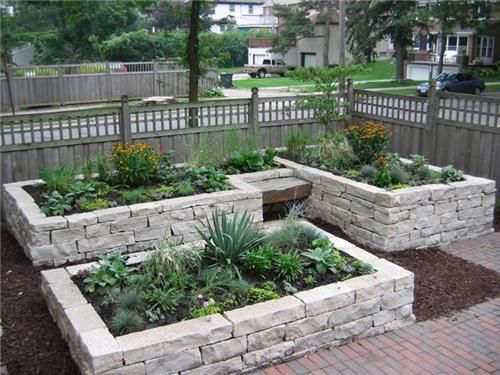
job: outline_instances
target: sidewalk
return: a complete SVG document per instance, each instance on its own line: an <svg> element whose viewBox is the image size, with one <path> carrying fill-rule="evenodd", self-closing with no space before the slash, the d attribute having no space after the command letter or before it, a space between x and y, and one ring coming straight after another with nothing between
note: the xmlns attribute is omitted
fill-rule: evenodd
<svg viewBox="0 0 500 375"><path fill-rule="evenodd" d="M320 351L314 354L254 372L253 375L275 375L312 374L316 375L337 374L500 374L500 298L496 298L441 319L422 322L388 333L354 342L344 346ZM495 270L500 270L500 231L477 239L459 242L443 250Z"/></svg>

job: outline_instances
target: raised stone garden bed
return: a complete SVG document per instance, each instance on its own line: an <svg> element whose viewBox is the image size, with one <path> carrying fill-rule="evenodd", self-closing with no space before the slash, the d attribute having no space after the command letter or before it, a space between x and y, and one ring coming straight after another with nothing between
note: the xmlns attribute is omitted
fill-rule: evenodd
<svg viewBox="0 0 500 375"><path fill-rule="evenodd" d="M3 185L3 204L5 219L10 229L34 265L57 265L65 262L91 258L111 251L134 252L150 248L166 235L178 238L185 242L189 242L199 239L194 224L199 224L215 209L229 213L239 210L246 210L252 214L255 222L262 222L262 192L236 176L229 176L229 182L234 189L220 192L209 193L104 209L91 212L60 216L47 217L23 187L43 182L39 180L27 181Z"/></svg>
<svg viewBox="0 0 500 375"><path fill-rule="evenodd" d="M309 167L281 158L276 158L277 163L294 170L294 176L313 183L312 193L309 199L311 215L338 226L352 238L359 242L381 250L390 251L429 246L448 243L454 240L472 238L493 231L495 196L495 181L464 175L465 180L446 184L433 184L390 191L353 180L314 168ZM434 171L440 171L438 167L431 167Z"/></svg>
<svg viewBox="0 0 500 375"><path fill-rule="evenodd" d="M244 307L239 309L116 337L111 334L95 310L87 301L71 278L83 269L90 268L90 264L56 269L42 272L42 291L47 301L51 313L69 344L73 357L84 374L222 374L247 372L261 366L316 350L321 347L340 345L358 338L379 334L414 322L412 306L414 298L414 277L412 273L383 259L378 258L343 240L323 232L339 250L355 258L371 264L375 269L374 273L296 293L282 298ZM136 264L144 258L144 253L138 253L129 261Z"/></svg>

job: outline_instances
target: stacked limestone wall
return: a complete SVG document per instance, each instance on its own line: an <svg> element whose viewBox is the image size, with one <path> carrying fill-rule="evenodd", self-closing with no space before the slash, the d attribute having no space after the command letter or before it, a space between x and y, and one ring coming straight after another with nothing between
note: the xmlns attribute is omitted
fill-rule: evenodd
<svg viewBox="0 0 500 375"><path fill-rule="evenodd" d="M375 273L301 292L275 300L265 302L218 314L117 337L113 337L101 319L70 278L78 271L91 265L79 265L42 272L42 289L51 313L69 344L73 357L84 374L223 374L249 372L259 367L316 350L322 347L340 345L356 339L386 332L413 323L415 319L412 309L414 297L414 274L385 260L376 257L345 241L325 233L337 248L353 257L369 263L376 269Z"/></svg>
<svg viewBox="0 0 500 375"><path fill-rule="evenodd" d="M129 252L141 251L156 244L165 236L188 242L200 239L195 226L201 227L215 209L231 214L238 210L247 211L253 216L255 222L262 222L262 194L259 190L231 175L229 181L234 190L202 194L159 201L104 209L86 213L48 217L43 213L30 195L24 190L23 186L41 183L41 180L28 181L3 185L3 200L5 216L9 228L23 248L26 254L35 265L49 264L56 265L66 262L90 258L112 251Z"/></svg>
<svg viewBox="0 0 500 375"><path fill-rule="evenodd" d="M280 163L294 170L296 177L312 182L313 188L309 201L312 215L339 226L344 232L357 241L375 248L388 251L429 246L448 243L454 240L472 238L493 231L495 196L495 181L466 175L464 181L447 184L433 184L390 191L355 181L323 171L305 166L283 159L277 159Z"/></svg>

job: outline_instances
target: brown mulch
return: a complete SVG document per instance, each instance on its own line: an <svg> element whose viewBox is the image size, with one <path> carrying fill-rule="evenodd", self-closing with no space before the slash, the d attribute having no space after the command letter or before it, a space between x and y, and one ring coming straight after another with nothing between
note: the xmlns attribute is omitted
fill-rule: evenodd
<svg viewBox="0 0 500 375"><path fill-rule="evenodd" d="M3 329L3 335L1 339L1 362L7 365L10 375L22 374L73 375L79 374L79 370L71 358L68 347L48 311L40 291L40 268L32 267L14 238L2 224L1 237L1 317ZM491 298L500 296L500 275L495 272L453 256L438 249L432 248L421 250L390 253L373 251L376 255L387 259L415 273L416 277L416 302L415 313L419 321L443 316ZM315 222L321 227L340 237L347 238L338 228L324 223ZM495 230L500 231L500 210L496 212Z"/></svg>
<svg viewBox="0 0 500 375"><path fill-rule="evenodd" d="M424 249L412 249L394 252L386 252L368 248L358 244L362 248L377 256L388 260L414 273L415 277L415 295L414 312L418 321L433 319L448 315L455 311L461 310L492 298L500 297L500 274L492 270L452 255L435 247ZM319 220L312 220L315 225L335 235L351 242L356 243L342 232L338 227Z"/></svg>
<svg viewBox="0 0 500 375"><path fill-rule="evenodd" d="M40 290L40 268L33 267L12 235L2 225L1 236L1 317L3 329L3 334L1 340L1 353L2 363L7 364L9 375L23 374L72 375L80 373L72 359L67 345L61 336L60 332L49 313Z"/></svg>

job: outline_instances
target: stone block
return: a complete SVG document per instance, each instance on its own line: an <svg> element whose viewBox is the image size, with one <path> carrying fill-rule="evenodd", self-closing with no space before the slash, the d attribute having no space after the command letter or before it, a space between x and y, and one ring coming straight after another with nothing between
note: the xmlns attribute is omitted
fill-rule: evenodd
<svg viewBox="0 0 500 375"><path fill-rule="evenodd" d="M65 320L67 324L66 330L72 342L76 342L81 333L93 330L106 328L106 326L93 307L89 304L85 304L65 309L64 321Z"/></svg>
<svg viewBox="0 0 500 375"><path fill-rule="evenodd" d="M251 212L259 210L263 209L262 208L262 199L248 199L244 200L234 201L234 212L238 212L238 211L242 212L246 211Z"/></svg>
<svg viewBox="0 0 500 375"><path fill-rule="evenodd" d="M171 235L170 226L165 226L152 227L144 228L140 228L135 231L135 241L148 241L158 239L162 239Z"/></svg>
<svg viewBox="0 0 500 375"><path fill-rule="evenodd" d="M202 366L198 368L182 372L182 375L223 375L236 373L240 373L243 369L243 362L241 356L239 356L229 360L212 364L210 365Z"/></svg>
<svg viewBox="0 0 500 375"><path fill-rule="evenodd" d="M380 192L375 194L374 204L379 205L386 207L398 207L401 203L401 195L390 193L392 192Z"/></svg>
<svg viewBox="0 0 500 375"><path fill-rule="evenodd" d="M466 199L462 199L458 200L458 209L461 210L468 209L480 206L482 205L482 194L472 196L464 197Z"/></svg>
<svg viewBox="0 0 500 375"><path fill-rule="evenodd" d="M401 194L401 203L403 207L418 204L427 204L430 198L430 191L424 186L420 186L418 187L414 187L402 189L394 194Z"/></svg>
<svg viewBox="0 0 500 375"><path fill-rule="evenodd" d="M413 306L412 304L408 304L400 307L395 310L395 319L400 320L405 319L411 317L411 316L413 312Z"/></svg>
<svg viewBox="0 0 500 375"><path fill-rule="evenodd" d="M305 304L305 313L307 317L309 317L332 311L354 303L355 299L355 294L354 290L343 283L335 283L296 293L295 296Z"/></svg>
<svg viewBox="0 0 500 375"><path fill-rule="evenodd" d="M454 202L436 203L435 208L435 214L437 215L441 215L445 213L454 213L457 211L458 207L458 203L456 201Z"/></svg>
<svg viewBox="0 0 500 375"><path fill-rule="evenodd" d="M373 316L369 316L335 327L334 329L335 335L335 339L345 339L359 334L372 327L373 325Z"/></svg>
<svg viewBox="0 0 500 375"><path fill-rule="evenodd" d="M377 272L373 274L361 276L344 281L343 284L352 289L355 290L355 302L358 303L370 300L374 298L379 297L394 290L394 281L390 275L381 272Z"/></svg>
<svg viewBox="0 0 500 375"><path fill-rule="evenodd" d="M386 332L399 329L413 324L416 320L414 315L413 314L408 317L403 319L394 320L385 324L384 327L385 332Z"/></svg>
<svg viewBox="0 0 500 375"><path fill-rule="evenodd" d="M318 349L329 345L336 346L335 334L334 330L330 329L326 329L326 330L319 332L306 336L295 339L295 352L299 352L314 349Z"/></svg>
<svg viewBox="0 0 500 375"><path fill-rule="evenodd" d="M105 236L109 235L111 232L111 223L107 222L109 223L101 223L89 225L86 228L86 238L93 238Z"/></svg>
<svg viewBox="0 0 500 375"><path fill-rule="evenodd" d="M117 340L123 351L125 364L130 364L173 354L228 339L232 336L232 324L217 313L209 316L180 322L165 326L155 328L118 337Z"/></svg>
<svg viewBox="0 0 500 375"><path fill-rule="evenodd" d="M285 324L278 326L251 334L247 335L248 343L248 351L260 350L274 345L279 343L283 341L285 334Z"/></svg>
<svg viewBox="0 0 500 375"><path fill-rule="evenodd" d="M370 300L348 306L344 308L333 311L330 315L328 325L332 327L340 326L344 324L361 318L370 315L374 314L380 311L380 297L377 297Z"/></svg>
<svg viewBox="0 0 500 375"><path fill-rule="evenodd" d="M33 220L29 220L30 229L36 232L42 232L47 231L68 228L68 222L66 218L61 216L53 216L51 217L38 218Z"/></svg>
<svg viewBox="0 0 500 375"><path fill-rule="evenodd" d="M410 218L410 210L398 211L390 214L386 214L378 210L374 210L374 217L375 221L379 222L386 225L400 223L398 222L404 221Z"/></svg>
<svg viewBox="0 0 500 375"><path fill-rule="evenodd" d="M136 232L147 227L148 225L148 220L146 216L135 216L137 217L132 217L111 222L111 233L122 232L133 230Z"/></svg>
<svg viewBox="0 0 500 375"><path fill-rule="evenodd" d="M62 268L57 268L59 269L54 269L41 271L41 273L42 283L49 284L65 284L67 285L72 283L70 276L66 270Z"/></svg>
<svg viewBox="0 0 500 375"><path fill-rule="evenodd" d="M455 188L455 196L459 197L477 194L482 193L486 186L484 180L475 178L470 176L467 176L465 181L454 182L449 185Z"/></svg>
<svg viewBox="0 0 500 375"><path fill-rule="evenodd" d="M375 202L375 195L386 191L382 189L377 187L362 183L357 182L349 180L348 184L346 187L346 192L351 195L373 202Z"/></svg>
<svg viewBox="0 0 500 375"><path fill-rule="evenodd" d="M311 334L326 330L328 327L328 319L331 313L327 312L327 313L322 314L311 317L306 318L292 322L286 324L285 340L287 341L296 339L300 337L311 335Z"/></svg>
<svg viewBox="0 0 500 375"><path fill-rule="evenodd" d="M202 359L204 364L211 364L227 360L234 357L239 356L247 351L247 339L246 335L241 337L224 341L214 344L202 347L201 348Z"/></svg>
<svg viewBox="0 0 500 375"><path fill-rule="evenodd" d="M103 328L82 332L79 337L79 348L81 348L81 353L79 353L83 358L85 362L84 366L92 373L97 373L101 372L122 366L122 353L118 344L114 338L107 329Z"/></svg>
<svg viewBox="0 0 500 375"><path fill-rule="evenodd" d="M112 234L105 237L100 237L89 239L83 239L77 241L78 249L80 253L92 252L100 250L112 249L112 248L134 244L134 232L122 232L120 233Z"/></svg>
<svg viewBox="0 0 500 375"><path fill-rule="evenodd" d="M121 367L117 369L110 370L100 374L101 375L146 375L146 372L144 363L138 363L133 365Z"/></svg>
<svg viewBox="0 0 500 375"><path fill-rule="evenodd" d="M494 206L496 201L496 197L494 193L491 194L483 195L482 196L482 205L485 207L490 207Z"/></svg>
<svg viewBox="0 0 500 375"><path fill-rule="evenodd" d="M273 327L285 323L303 318L305 315L305 306L299 299L292 296L287 296L279 299L268 301L225 312L223 316L233 324L233 336L236 337Z"/></svg>
<svg viewBox="0 0 500 375"><path fill-rule="evenodd" d="M182 209L165 212L164 215L166 215L168 221L173 222L185 221L189 221L194 219L194 215L193 208L185 208L187 209ZM196 206L195 209L199 207L202 207L200 206Z"/></svg>
<svg viewBox="0 0 500 375"><path fill-rule="evenodd" d="M53 244L66 242L70 242L85 238L85 230L82 226L78 228L74 228L55 230L51 231L51 241Z"/></svg>
<svg viewBox="0 0 500 375"><path fill-rule="evenodd" d="M34 246L28 245L25 251L26 255L33 261L49 261L55 259L60 259L72 257L77 255L78 253L76 242L69 242L65 243L61 243L46 245L38 246Z"/></svg>
<svg viewBox="0 0 500 375"><path fill-rule="evenodd" d="M435 209L434 205L429 204L429 205L417 207L411 210L410 211L410 219L415 220L425 216L430 216L434 215Z"/></svg>
<svg viewBox="0 0 500 375"><path fill-rule="evenodd" d="M375 327L380 326L382 326L387 323L394 320L395 318L395 310L383 310L373 315L373 323Z"/></svg>
<svg viewBox="0 0 500 375"><path fill-rule="evenodd" d="M385 294L382 298L382 310L390 310L412 303L414 299L414 288L407 288L393 293Z"/></svg>
<svg viewBox="0 0 500 375"><path fill-rule="evenodd" d="M455 188L452 186L440 184L431 184L426 186L427 189L430 190L431 196L431 200L434 201L440 201L447 200L455 196Z"/></svg>
<svg viewBox="0 0 500 375"><path fill-rule="evenodd" d="M79 227L83 227L97 223L97 216L92 212L84 212L86 213L82 213L74 214L66 216L66 218L68 222L69 228Z"/></svg>
<svg viewBox="0 0 500 375"><path fill-rule="evenodd" d="M161 201L156 201L154 202L150 202L134 204L129 206L132 218L133 217L147 216L161 213L163 210L163 205Z"/></svg>
<svg viewBox="0 0 500 375"><path fill-rule="evenodd" d="M352 214L350 211L342 209L338 207L332 206L330 211L333 216L345 222L350 222L351 220Z"/></svg>
<svg viewBox="0 0 500 375"><path fill-rule="evenodd" d="M474 207L476 208L465 209L459 212L458 214L459 220L465 220L463 219L482 217L484 213L484 211L483 207Z"/></svg>
<svg viewBox="0 0 500 375"><path fill-rule="evenodd" d="M130 208L127 206L121 206L117 207L109 208L94 211L94 214L97 216L98 222L102 222L115 221L126 218L130 217Z"/></svg>
<svg viewBox="0 0 500 375"><path fill-rule="evenodd" d="M269 363L275 360L281 359L293 353L295 344L292 342L284 342L277 345L264 349L247 353L243 355L243 361L246 367L251 367Z"/></svg>
<svg viewBox="0 0 500 375"><path fill-rule="evenodd" d="M439 225L441 221L440 216L434 215L435 216L421 217L415 220L414 225L416 229L421 229Z"/></svg>
<svg viewBox="0 0 500 375"><path fill-rule="evenodd" d="M190 233L196 233L196 227L203 229L204 227L202 223L198 220L193 220L191 221L181 222L172 224L172 233L175 235L182 235Z"/></svg>
<svg viewBox="0 0 500 375"><path fill-rule="evenodd" d="M49 231L45 232L38 232L28 231L26 234L26 239L27 243L33 246L37 246L48 245L51 243L51 238L50 233Z"/></svg>
<svg viewBox="0 0 500 375"><path fill-rule="evenodd" d="M202 365L201 354L199 348L195 348L189 350L146 361L145 363L146 369L146 373L149 375L162 375L168 373L175 373L181 371L188 370Z"/></svg>

